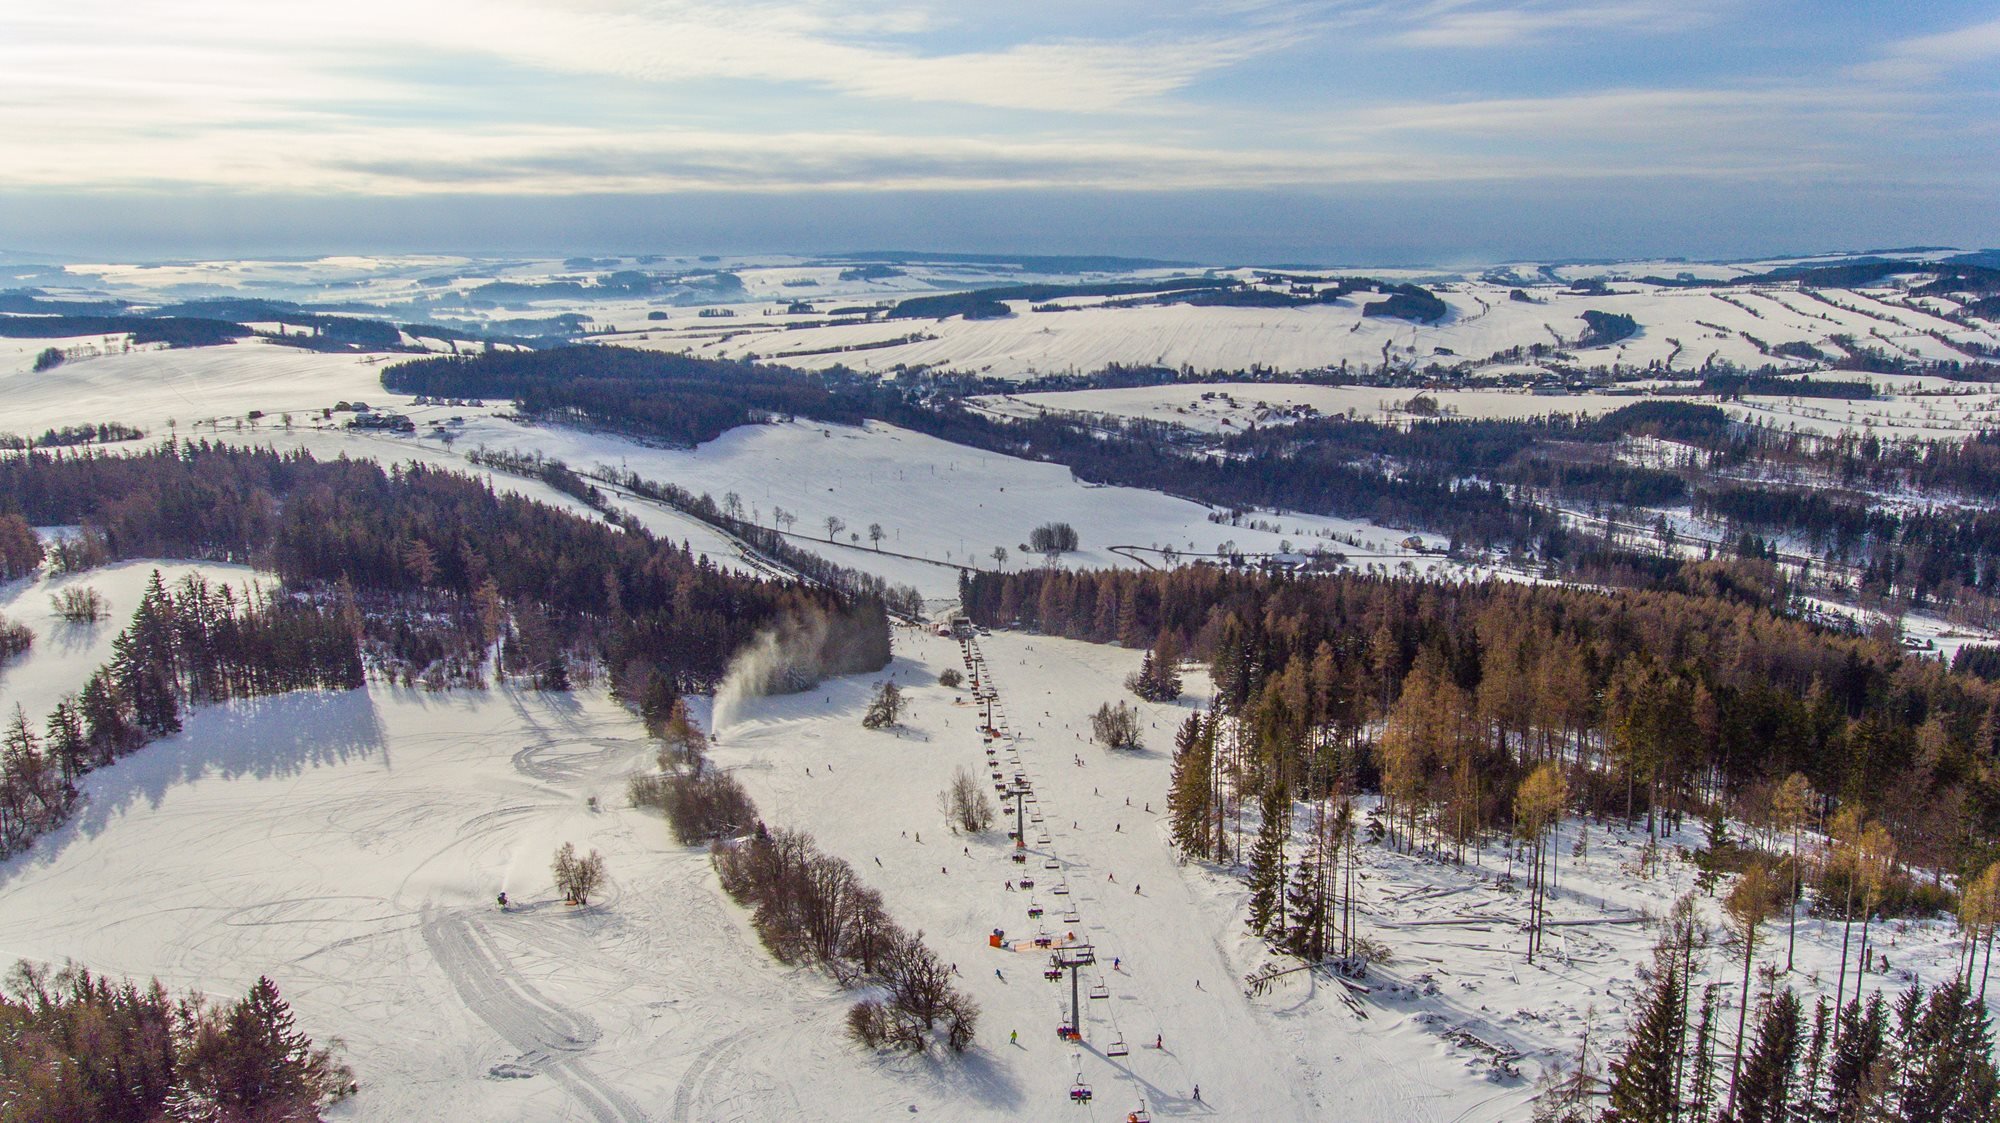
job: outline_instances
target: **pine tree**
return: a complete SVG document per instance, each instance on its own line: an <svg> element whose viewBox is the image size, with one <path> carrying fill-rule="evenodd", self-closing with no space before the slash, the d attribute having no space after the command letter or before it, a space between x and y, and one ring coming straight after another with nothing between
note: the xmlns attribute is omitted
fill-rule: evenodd
<svg viewBox="0 0 2000 1123"><path fill-rule="evenodd" d="M1788 988L1764 1004L1755 1042L1732 1088L1732 1097L1735 1103L1734 1123L1784 1123L1791 1118L1794 1106L1793 1076L1800 1048L1800 1004L1795 994Z"/></svg>
<svg viewBox="0 0 2000 1123"><path fill-rule="evenodd" d="M1249 923L1251 930L1260 935L1283 932L1286 926L1285 913L1285 845L1290 833L1292 816L1290 798L1281 784L1267 789L1261 802L1262 822L1250 859L1249 884L1250 888Z"/></svg>
<svg viewBox="0 0 2000 1123"><path fill-rule="evenodd" d="M1666 1123L1679 1106L1675 1077L1677 1057L1684 1032L1685 981L1677 963L1664 956L1663 961L1623 1055L1610 1066L1609 1104L1604 1117L1605 1123Z"/></svg>

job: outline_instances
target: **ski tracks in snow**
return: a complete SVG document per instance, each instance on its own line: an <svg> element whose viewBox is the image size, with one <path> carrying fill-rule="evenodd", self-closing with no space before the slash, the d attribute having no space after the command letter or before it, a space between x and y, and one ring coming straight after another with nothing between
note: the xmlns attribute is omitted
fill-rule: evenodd
<svg viewBox="0 0 2000 1123"><path fill-rule="evenodd" d="M674 1123L691 1123L695 1119L693 1108L697 1094L715 1068L744 1046L757 1031L753 1028L746 1028L721 1038L701 1050L684 1074L676 1090L671 1117Z"/></svg>
<svg viewBox="0 0 2000 1123"><path fill-rule="evenodd" d="M583 1063L582 1057L599 1040L600 1030L594 1021L547 998L517 973L480 923L461 912L426 907L421 928L426 945L465 1005L513 1048L520 1051L519 1064L550 1076L593 1118L603 1123L644 1123L647 1115L635 1102L600 1080Z"/></svg>

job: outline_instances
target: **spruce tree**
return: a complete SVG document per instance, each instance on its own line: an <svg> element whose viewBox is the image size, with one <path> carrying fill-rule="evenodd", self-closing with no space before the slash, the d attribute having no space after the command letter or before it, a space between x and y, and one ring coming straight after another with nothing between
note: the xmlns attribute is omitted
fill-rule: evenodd
<svg viewBox="0 0 2000 1123"><path fill-rule="evenodd" d="M1925 998L1921 986L1913 986L1898 1002L1896 1053L1895 1117L1899 1123L1953 1123L1994 1118L2000 1090L1992 1057L1992 1033L1985 1009L1975 1002L1963 980L1954 980L1935 989Z"/></svg>
<svg viewBox="0 0 2000 1123"><path fill-rule="evenodd" d="M1167 801L1173 839L1184 852L1205 858L1212 854L1212 764L1202 715L1195 713L1188 717L1177 732L1169 792Z"/></svg>
<svg viewBox="0 0 2000 1123"><path fill-rule="evenodd" d="M1826 1055L1832 1027L1832 1007L1830 1001L1822 996L1815 1003L1812 1027L1804 1052L1804 1070L1801 1076L1799 1098L1801 1105L1809 1109L1816 1097L1820 1079L1825 1067Z"/></svg>
<svg viewBox="0 0 2000 1123"><path fill-rule="evenodd" d="M1680 1118L1681 1123L1706 1123L1714 1115L1715 1099L1715 1053L1717 1021L1720 1010L1720 984L1710 983L1703 988L1693 1049L1683 1065L1681 1080L1686 1090L1684 1096L1689 1109Z"/></svg>
<svg viewBox="0 0 2000 1123"><path fill-rule="evenodd" d="M1858 999L1850 1001L1840 1014L1834 1047L1828 1063L1825 1092L1816 1106L1820 1118L1841 1123L1870 1117L1871 1106L1881 1096L1882 1066L1888 1058L1887 1009L1881 994L1872 994L1865 1007Z"/></svg>
<svg viewBox="0 0 2000 1123"><path fill-rule="evenodd" d="M1735 1123L1785 1123L1793 1114L1793 1076L1800 1049L1801 1023L1800 1004L1795 994L1788 988L1764 1004L1755 1041L1734 1084Z"/></svg>
<svg viewBox="0 0 2000 1123"><path fill-rule="evenodd" d="M86 725L87 739L99 765L107 764L131 742L133 734L124 715L124 707L114 691L112 679L101 669L87 680L79 699L79 709Z"/></svg>
<svg viewBox="0 0 2000 1123"><path fill-rule="evenodd" d="M1684 1033L1684 977L1675 963L1663 956L1663 965L1652 986L1623 1055L1610 1065L1609 1103L1604 1116L1605 1123L1667 1123L1679 1106L1675 1075L1680 1042Z"/></svg>
<svg viewBox="0 0 2000 1123"><path fill-rule="evenodd" d="M1320 871L1321 858L1318 847L1314 845L1296 864L1286 896L1288 924L1285 930L1285 950L1308 962L1317 963L1325 957L1327 950L1327 915L1324 896L1319 889L1322 882Z"/></svg>
<svg viewBox="0 0 2000 1123"><path fill-rule="evenodd" d="M1291 828L1291 803L1283 784L1268 787L1261 802L1262 823L1250 859L1249 883L1250 889L1249 924L1252 931L1260 935L1283 931L1285 927L1286 866L1285 847Z"/></svg>
<svg viewBox="0 0 2000 1123"><path fill-rule="evenodd" d="M83 721L77 705L71 696L59 701L47 720L46 741L48 752L56 761L66 786L71 785L78 776L88 769L87 748Z"/></svg>

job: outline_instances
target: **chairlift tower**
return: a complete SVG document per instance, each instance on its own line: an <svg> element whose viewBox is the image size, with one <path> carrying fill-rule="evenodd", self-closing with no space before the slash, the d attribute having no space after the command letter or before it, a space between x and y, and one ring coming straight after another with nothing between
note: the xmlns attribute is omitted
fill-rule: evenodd
<svg viewBox="0 0 2000 1123"><path fill-rule="evenodd" d="M1025 849L1025 819L1024 812L1025 800L1031 793L1031 787L1017 782L1004 789L1001 794L1004 799L1010 799L1014 802L1017 824L1015 834L1015 849Z"/></svg>
<svg viewBox="0 0 2000 1123"><path fill-rule="evenodd" d="M1073 1033L1080 1039L1081 1019L1079 972L1082 968L1096 964L1093 945L1086 944L1066 944L1054 950L1052 960L1054 967L1069 971L1071 987L1071 1006L1069 1024Z"/></svg>

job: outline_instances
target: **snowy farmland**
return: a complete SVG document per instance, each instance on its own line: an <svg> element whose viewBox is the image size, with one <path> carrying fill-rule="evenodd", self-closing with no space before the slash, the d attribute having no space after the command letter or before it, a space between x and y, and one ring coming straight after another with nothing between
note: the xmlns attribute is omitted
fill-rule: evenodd
<svg viewBox="0 0 2000 1123"><path fill-rule="evenodd" d="M1104 298L1067 300L1044 305L1008 300L1008 317L842 321L811 315L765 316L740 322L691 320L609 337L622 344L717 358L752 358L814 369L838 365L876 373L911 368L1015 378L1092 372L1113 364L1158 366L1201 373L1260 368L1282 372L1350 368L1419 369L1431 364L1518 367L1534 353L1574 350L1569 365L1688 374L1718 362L1803 368L1809 363L1772 354L1778 345L1801 343L1835 356L1853 349L1842 338L1920 360L1964 360L1969 354L1951 343L2000 346L2000 332L1943 319L1886 293L1804 293L1796 288L1705 290L1627 284L1600 294L1541 288L1525 300L1513 297L1520 289L1475 280L1435 286L1449 310L1436 325L1362 314L1374 294L1358 293L1333 303L1291 308L1261 308L1139 305ZM1585 311L1631 316L1640 327L1635 335L1608 345L1588 346Z"/></svg>
<svg viewBox="0 0 2000 1123"><path fill-rule="evenodd" d="M584 513L588 508L542 483L474 466L466 457L480 448L544 455L583 471L618 468L721 498L736 491L754 520L772 526L776 507L791 513L801 546L939 599L955 596L959 566L993 567L996 546L1010 551L1010 568L1032 563L1018 549L1034 527L1055 518L1072 522L1083 535L1083 549L1062 559L1072 567L1142 565L1162 548L1211 557L1224 544L1254 555L1323 546L1393 567L1407 561L1422 572L1444 563L1400 547L1406 534L1359 521L1288 513L1258 517L1271 530L1212 522L1204 505L1140 489L1086 485L1062 467L974 450L876 422L860 427L799 423L741 427L693 450L659 448L617 436L511 420L502 402L479 407L414 404L411 398L382 390L377 356L316 353L253 341L218 347L109 355L37 373L22 367L4 378L9 395L0 430L33 434L49 427L113 420L142 427L150 438L181 436L399 463L416 462L484 475L499 487ZM620 505L653 531L728 566L744 567L740 551L712 527L654 504L621 498ZM362 401L403 413L419 427L410 437L345 429L346 414L320 415L339 401ZM836 542L825 541L829 516L845 524ZM886 536L876 551L866 535L875 522Z"/></svg>

